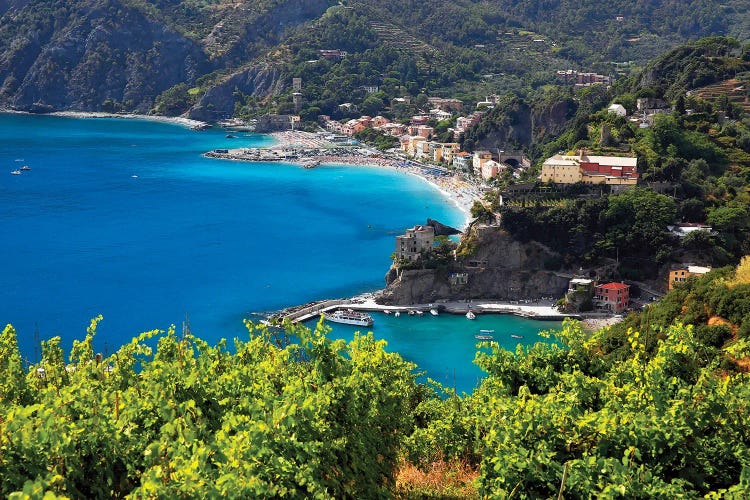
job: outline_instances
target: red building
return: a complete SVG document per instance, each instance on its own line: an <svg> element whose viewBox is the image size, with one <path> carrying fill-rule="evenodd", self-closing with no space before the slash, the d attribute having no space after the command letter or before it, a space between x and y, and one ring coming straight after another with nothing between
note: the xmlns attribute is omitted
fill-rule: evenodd
<svg viewBox="0 0 750 500"><path fill-rule="evenodd" d="M609 310L616 313L620 313L627 309L629 302L629 286L624 283L618 283L613 282L595 286L594 299L594 304L597 309L602 309Z"/></svg>

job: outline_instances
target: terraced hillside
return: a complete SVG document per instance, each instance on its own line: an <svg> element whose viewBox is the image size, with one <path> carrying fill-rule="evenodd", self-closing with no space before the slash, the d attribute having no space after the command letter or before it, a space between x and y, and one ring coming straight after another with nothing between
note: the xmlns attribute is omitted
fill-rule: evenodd
<svg viewBox="0 0 750 500"><path fill-rule="evenodd" d="M741 81L737 79L729 79L723 81L702 87L691 92L695 94L699 97L710 102L714 102L722 96L727 96L730 102L742 107L745 112L750 111L750 82L746 81Z"/></svg>

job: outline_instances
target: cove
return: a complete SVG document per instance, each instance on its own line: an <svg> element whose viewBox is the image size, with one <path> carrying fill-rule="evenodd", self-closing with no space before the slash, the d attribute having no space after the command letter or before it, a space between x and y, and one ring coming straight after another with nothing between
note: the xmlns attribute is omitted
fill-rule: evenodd
<svg viewBox="0 0 750 500"><path fill-rule="evenodd" d="M227 139L223 130L192 131L182 126L138 120L70 118L5 114L0 116L0 232L2 236L0 322L15 325L23 354L32 361L38 356L35 339L61 335L65 348L84 336L90 318L103 314L96 338L97 349L110 353L141 331L179 326L188 312L193 333L208 341L247 336L242 322L251 312L268 311L323 298L345 297L382 288L397 234L429 217L460 227L465 216L423 180L391 170L371 167L323 166L310 171L291 164L252 164L202 158L201 153L216 148L255 147L271 144L268 136L252 134ZM19 176L9 173L24 164L32 168Z"/></svg>

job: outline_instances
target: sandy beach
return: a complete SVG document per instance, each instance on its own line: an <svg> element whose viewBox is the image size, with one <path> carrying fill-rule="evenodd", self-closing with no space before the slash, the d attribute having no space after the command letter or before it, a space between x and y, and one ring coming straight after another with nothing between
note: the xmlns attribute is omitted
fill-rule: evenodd
<svg viewBox="0 0 750 500"><path fill-rule="evenodd" d="M432 175L428 173L430 165L426 164L421 168L405 163L403 158L385 155L384 153L366 148L362 148L368 151L369 155L333 156L322 155L315 158L322 164L388 168L414 175L425 181L440 192L449 201L465 214L464 228L472 221L471 208L476 200L480 200L481 194L478 188L467 182L457 175L449 176ZM299 148L308 149L327 149L335 146L316 134L302 131L285 131L268 134L275 139L275 144L270 148L279 150Z"/></svg>

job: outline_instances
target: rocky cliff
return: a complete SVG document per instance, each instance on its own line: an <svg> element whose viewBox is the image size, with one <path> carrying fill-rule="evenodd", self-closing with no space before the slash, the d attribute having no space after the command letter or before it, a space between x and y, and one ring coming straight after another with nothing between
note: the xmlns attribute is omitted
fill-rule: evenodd
<svg viewBox="0 0 750 500"><path fill-rule="evenodd" d="M276 67L266 64L260 64L232 75L220 83L209 89L191 109L187 115L192 119L211 122L233 116L235 105L235 90L247 95L264 98L279 92L283 85L280 76L280 70Z"/></svg>
<svg viewBox="0 0 750 500"><path fill-rule="evenodd" d="M533 144L554 136L562 132L577 109L577 103L571 98L548 99L536 102L532 105L517 97L504 97L480 122L477 126L466 134L466 139L471 147L475 149L525 149Z"/></svg>
<svg viewBox="0 0 750 500"><path fill-rule="evenodd" d="M506 232L495 226L481 226L475 224L464 237L457 251L457 259L449 265L431 269L410 269L402 270L392 267L386 277L387 286L380 301L385 304L429 303L441 299L455 300L468 299L491 299L506 300L531 299L548 296L560 297L567 288L569 278L544 269L544 263L559 255L537 242L522 243L515 240ZM466 284L461 283L461 273L466 273Z"/></svg>

